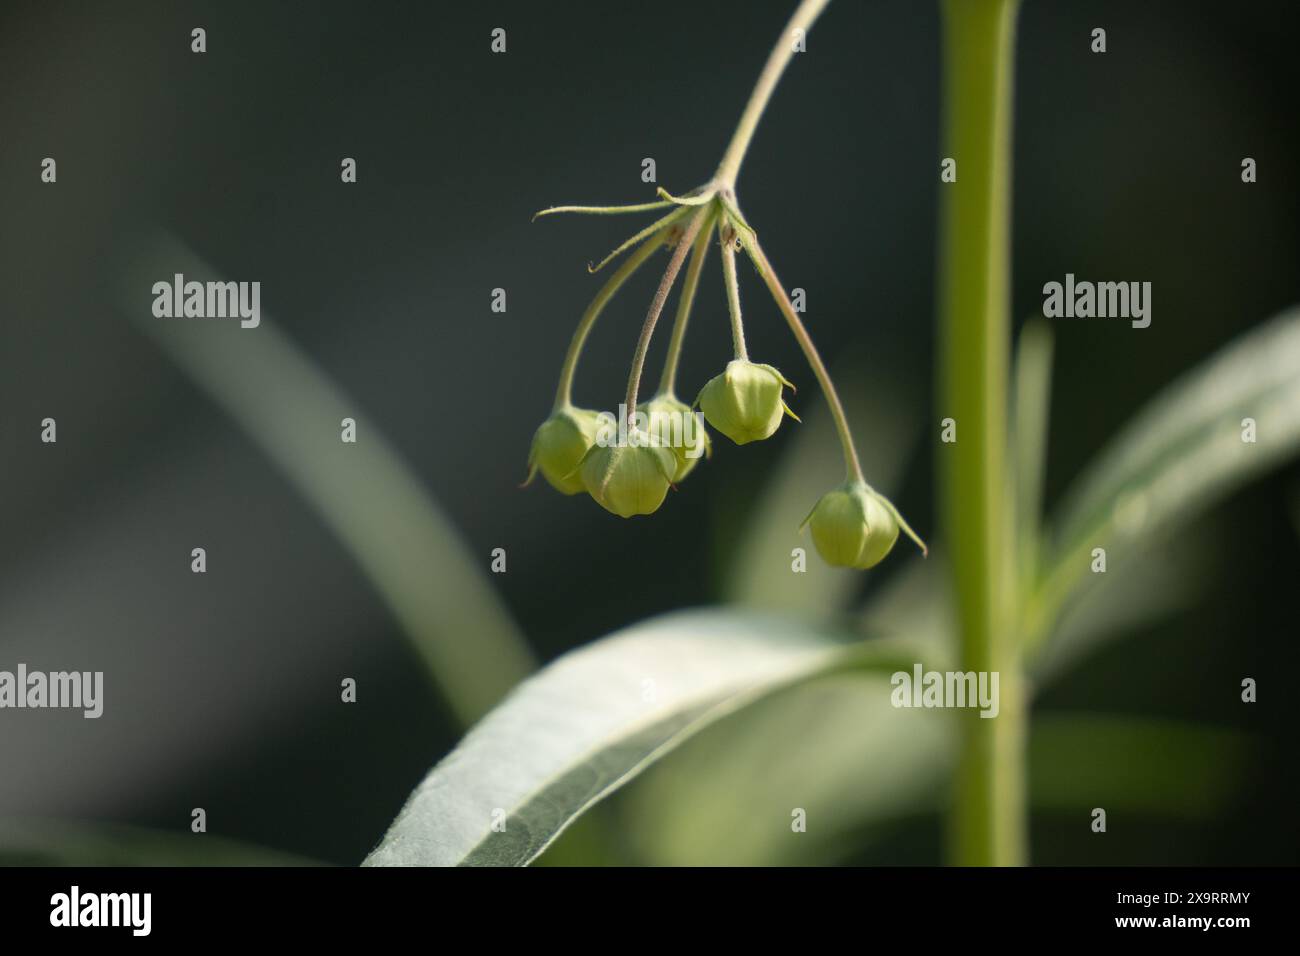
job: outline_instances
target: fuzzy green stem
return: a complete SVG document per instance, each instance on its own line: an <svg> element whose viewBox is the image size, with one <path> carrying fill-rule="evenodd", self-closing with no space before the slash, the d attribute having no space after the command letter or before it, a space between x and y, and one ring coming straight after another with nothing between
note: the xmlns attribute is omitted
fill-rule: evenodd
<svg viewBox="0 0 1300 956"><path fill-rule="evenodd" d="M731 322L735 359L745 361L749 358L745 341L735 263L735 233L728 227L721 232L723 273Z"/></svg>
<svg viewBox="0 0 1300 956"><path fill-rule="evenodd" d="M848 480L860 482L865 481L844 409L827 370L803 323L797 314L756 238L742 234L742 240L776 303L791 329L816 377L830 408L841 444Z"/></svg>
<svg viewBox="0 0 1300 956"><path fill-rule="evenodd" d="M639 337L628 380L625 404L625 415L630 423L635 413L640 381L651 338L672 286L699 231L705 218L709 213L709 207L705 206L691 216L684 232L678 241L650 306Z"/></svg>
<svg viewBox="0 0 1300 956"><path fill-rule="evenodd" d="M795 51L796 31L805 37L818 16L828 4L830 0L802 0L771 53L757 82L716 173L715 182L722 187L732 189L757 126L781 76Z"/></svg>
<svg viewBox="0 0 1300 956"><path fill-rule="evenodd" d="M626 281L662 244L662 234L657 234L644 241L611 275L584 312L574 333L562 366L554 407L557 411L569 407L572 402L572 385L578 361L591 329L606 305Z"/></svg>
<svg viewBox="0 0 1300 956"><path fill-rule="evenodd" d="M699 279L707 255L714 224L714 214L708 213L708 219L701 227L685 276L658 390L660 394L669 395L675 394L676 374L683 345L685 332L688 324Z"/></svg>
<svg viewBox="0 0 1300 956"><path fill-rule="evenodd" d="M1001 706L997 717L985 720L976 709L958 710L962 742L955 776L950 817L950 858L959 865L1019 865L1025 859L1024 735L1026 718L1019 641L1009 609L1013 567L1007 492L1007 380L1009 341L1009 232L1013 42L1017 0L945 0L943 5L946 118L945 155L958 159L959 182L942 185L943 199L940 326L940 414L956 420L959 440L944 446L941 455L941 510L947 530L959 623L961 670L999 673Z"/></svg>

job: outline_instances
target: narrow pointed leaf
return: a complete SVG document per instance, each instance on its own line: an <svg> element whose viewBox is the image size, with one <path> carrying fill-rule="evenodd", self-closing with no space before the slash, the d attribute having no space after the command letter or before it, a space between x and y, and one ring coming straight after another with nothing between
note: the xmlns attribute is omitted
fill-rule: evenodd
<svg viewBox="0 0 1300 956"><path fill-rule="evenodd" d="M1072 591L1098 576L1087 573L1092 548L1105 548L1109 567L1145 540L1172 529L1241 485L1300 451L1300 307L1293 307L1190 371L1160 393L1107 448L1069 493L1051 534L1040 599L1049 611L1059 606ZM1254 441L1242 440L1245 419L1254 421Z"/></svg>
<svg viewBox="0 0 1300 956"><path fill-rule="evenodd" d="M532 217L533 221L544 216L559 214L611 215L632 214L665 208L675 203L668 200L661 200L646 203L612 206L592 206L570 205L550 207L539 211Z"/></svg>

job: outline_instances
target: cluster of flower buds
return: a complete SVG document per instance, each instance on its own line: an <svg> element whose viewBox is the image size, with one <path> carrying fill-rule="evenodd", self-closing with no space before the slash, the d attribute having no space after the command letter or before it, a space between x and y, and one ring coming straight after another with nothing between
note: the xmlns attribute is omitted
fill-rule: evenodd
<svg viewBox="0 0 1300 956"><path fill-rule="evenodd" d="M712 447L701 419L739 446L772 437L786 416L799 420L785 402L783 390L795 388L774 366L750 362L745 342L735 264L737 250L747 252L776 301L817 376L834 414L845 456L847 482L822 497L806 519L818 552L831 565L864 569L879 563L893 547L901 529L924 550L924 546L891 503L865 483L839 399L812 342L773 273L754 233L740 213L730 188L711 183L681 198L660 190L658 202L618 207L552 207L537 215L567 212L610 214L669 208L673 210L626 241L590 271L597 271L624 252L632 251L599 292L579 322L563 366L553 412L535 432L529 456L529 482L540 472L549 484L567 496L585 492L608 511L624 518L654 513L663 503L669 490L686 478ZM660 247L672 248L670 261L648 312L634 358L625 401L617 415L576 407L570 396L577 361L595 320L629 276ZM693 407L680 400L675 393L676 369L700 274L715 234L720 245L735 354L724 370L701 387ZM638 403L637 396L647 348L665 302L689 255L689 261L659 388L650 400Z"/></svg>

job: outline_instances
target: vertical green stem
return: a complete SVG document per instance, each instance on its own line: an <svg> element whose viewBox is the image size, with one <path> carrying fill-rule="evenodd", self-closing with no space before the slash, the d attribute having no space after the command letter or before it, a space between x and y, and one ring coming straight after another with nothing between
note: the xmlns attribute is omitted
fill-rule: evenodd
<svg viewBox="0 0 1300 956"><path fill-rule="evenodd" d="M940 415L956 419L957 439L941 451L941 507L950 544L963 670L997 672L1000 680L1000 711L994 719L981 718L977 709L958 710L962 743L954 785L949 854L960 865L1019 865L1025 856L1023 684L1018 639L1008 607L1011 589L1010 536L1006 504L1009 322L1009 191L1014 23L1019 0L947 0L943 3L946 120L945 155L957 160L958 181L941 185L943 200L940 326Z"/></svg>

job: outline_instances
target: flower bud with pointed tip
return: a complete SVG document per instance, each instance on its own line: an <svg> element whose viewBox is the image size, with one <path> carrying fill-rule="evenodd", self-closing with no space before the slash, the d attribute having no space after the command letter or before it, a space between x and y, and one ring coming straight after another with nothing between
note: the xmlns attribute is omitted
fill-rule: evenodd
<svg viewBox="0 0 1300 956"><path fill-rule="evenodd" d="M538 428L534 436L529 457L529 474L525 484L532 481L538 470L555 489L567 495L577 494L585 490L579 471L582 461L595 443L599 420L599 412L570 406L556 411Z"/></svg>
<svg viewBox="0 0 1300 956"><path fill-rule="evenodd" d="M594 445L583 460L580 472L585 489L605 509L623 518L654 513L665 499L676 465L676 459L669 448L655 446L647 432L632 430L625 445Z"/></svg>
<svg viewBox="0 0 1300 956"><path fill-rule="evenodd" d="M728 363L724 372L712 379L702 388L696 401L709 424L738 444L744 444L769 437L776 431L785 413L797 419L782 400L782 387L794 387L773 366L737 359Z"/></svg>
<svg viewBox="0 0 1300 956"><path fill-rule="evenodd" d="M892 505L868 486L859 482L850 482L822 496L804 523L811 526L813 541L819 553L826 562L833 566L867 569L877 564L891 551L899 536L900 525Z"/></svg>
<svg viewBox="0 0 1300 956"><path fill-rule="evenodd" d="M671 479L674 484L679 483L694 469L703 456L711 455L711 442L707 432L697 415L683 402L671 394L660 394L638 406L638 410L646 416L646 427L652 437L658 440L659 445L671 451L675 460L675 467Z"/></svg>

